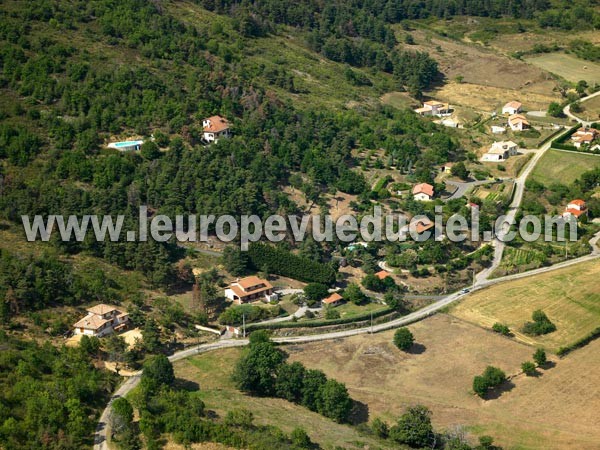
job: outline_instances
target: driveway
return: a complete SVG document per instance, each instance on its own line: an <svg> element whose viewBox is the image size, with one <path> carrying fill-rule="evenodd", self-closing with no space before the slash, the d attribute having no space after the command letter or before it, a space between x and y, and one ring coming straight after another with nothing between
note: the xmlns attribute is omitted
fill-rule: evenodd
<svg viewBox="0 0 600 450"><path fill-rule="evenodd" d="M458 189L449 197L443 200L447 201L463 197L468 191L477 186L488 184L497 182L494 180L478 180L469 182L465 182L446 180L445 182L447 185L454 186Z"/></svg>

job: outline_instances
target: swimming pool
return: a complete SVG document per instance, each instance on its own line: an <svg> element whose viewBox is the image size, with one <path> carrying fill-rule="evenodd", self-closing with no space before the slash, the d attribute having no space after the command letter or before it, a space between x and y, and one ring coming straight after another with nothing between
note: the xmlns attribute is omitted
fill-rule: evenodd
<svg viewBox="0 0 600 450"><path fill-rule="evenodd" d="M108 147L123 150L140 150L140 148L144 141L140 140L135 140L131 141L124 141L112 143L109 144Z"/></svg>

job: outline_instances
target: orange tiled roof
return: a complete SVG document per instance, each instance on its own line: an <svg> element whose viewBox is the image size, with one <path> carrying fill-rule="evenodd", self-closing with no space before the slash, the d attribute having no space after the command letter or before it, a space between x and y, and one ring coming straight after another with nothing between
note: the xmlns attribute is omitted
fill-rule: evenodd
<svg viewBox="0 0 600 450"><path fill-rule="evenodd" d="M230 124L227 120L220 116L212 116L204 120L209 122L209 126L202 127L205 132L215 132L217 133L225 130L229 128Z"/></svg>
<svg viewBox="0 0 600 450"><path fill-rule="evenodd" d="M94 314L90 314L77 322L72 326L75 328L81 328L93 330L97 330L110 321L105 319L104 319L99 315Z"/></svg>
<svg viewBox="0 0 600 450"><path fill-rule="evenodd" d="M391 276L387 271L383 270L379 271L380 272L375 273L375 276L381 280L382 280L390 276Z"/></svg>
<svg viewBox="0 0 600 450"><path fill-rule="evenodd" d="M413 187L413 195L420 194L418 193L423 193L431 197L433 197L434 193L434 187L431 185L427 183L419 183Z"/></svg>
<svg viewBox="0 0 600 450"><path fill-rule="evenodd" d="M519 109L522 107L522 103L521 103L517 101L512 101L505 104L504 108L508 108Z"/></svg>
<svg viewBox="0 0 600 450"><path fill-rule="evenodd" d="M336 303L337 302L343 300L343 298L340 294L336 293L334 293L322 301L323 303L328 304Z"/></svg>
<svg viewBox="0 0 600 450"><path fill-rule="evenodd" d="M586 210L581 210L572 208L568 208L565 210L565 214L570 214L578 218L581 215L586 213Z"/></svg>
<svg viewBox="0 0 600 450"><path fill-rule="evenodd" d="M121 312L119 309L113 306L105 304L99 304L87 309L87 311L93 314L99 315L101 316L116 310L117 311Z"/></svg>

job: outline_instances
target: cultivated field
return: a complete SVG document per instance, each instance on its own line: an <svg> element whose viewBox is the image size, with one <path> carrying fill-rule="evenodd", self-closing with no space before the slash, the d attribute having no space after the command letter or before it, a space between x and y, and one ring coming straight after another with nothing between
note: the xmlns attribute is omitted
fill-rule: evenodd
<svg viewBox="0 0 600 450"><path fill-rule="evenodd" d="M473 376L479 373L489 364L499 367L509 375L517 373L521 362L530 359L534 349L448 315L437 315L409 327L420 344L413 353L401 353L391 343L393 332L353 337L342 340L286 347L291 359L303 362L307 367L323 369L328 375L346 383L353 398L368 404L370 420L379 416L392 423L408 405L423 404L432 409L434 426L440 430L458 425L466 426L472 436L486 434L494 435L497 443L507 449L600 449L600 420L596 412L600 402L597 386L600 381L600 363L600 342L596 342L562 360L557 361L555 367L540 371L540 376L531 378L519 374L499 397L485 401L470 393Z"/></svg>
<svg viewBox="0 0 600 450"><path fill-rule="evenodd" d="M597 280L600 275L600 262L594 261L534 276L508 282L482 290L471 295L452 309L451 314L464 320L489 328L496 322L507 324L518 340L534 345L541 345L552 351L581 339L600 326L600 285ZM557 327L556 331L545 336L533 337L522 334L520 330L524 323L531 319L532 311L542 309Z"/></svg>
<svg viewBox="0 0 600 450"><path fill-rule="evenodd" d="M532 173L530 175L529 179L537 181L547 186L556 182L568 185L577 179L582 173L595 167L600 167L600 156L587 154L549 149L538 162Z"/></svg>
<svg viewBox="0 0 600 450"><path fill-rule="evenodd" d="M589 61L583 60L571 55L562 53L549 53L531 57L526 59L529 63L562 77L571 82L577 82L581 80L586 80L589 84L600 83L600 64Z"/></svg>
<svg viewBox="0 0 600 450"><path fill-rule="evenodd" d="M318 443L324 448L333 448L338 445L350 449L361 449L367 446L374 448L386 448L379 440L363 436L353 427L336 423L304 408L281 399L263 398L247 396L237 390L231 380L231 372L242 351L241 349L226 349L179 361L174 365L177 378L197 383L202 394L202 398L206 405L207 409L214 411L222 417L230 410L236 408L246 408L253 412L256 424L264 425L268 424L275 425L289 434L296 427L303 427L314 442Z"/></svg>

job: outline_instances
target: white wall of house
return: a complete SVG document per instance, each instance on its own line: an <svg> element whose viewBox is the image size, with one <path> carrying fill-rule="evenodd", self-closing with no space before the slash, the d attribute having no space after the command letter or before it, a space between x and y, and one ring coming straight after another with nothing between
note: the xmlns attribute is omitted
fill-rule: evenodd
<svg viewBox="0 0 600 450"><path fill-rule="evenodd" d="M419 194L414 194L414 200L419 201L431 201L431 197L424 193L417 193Z"/></svg>

